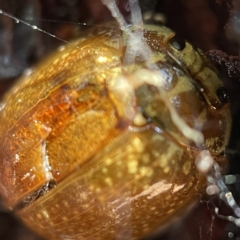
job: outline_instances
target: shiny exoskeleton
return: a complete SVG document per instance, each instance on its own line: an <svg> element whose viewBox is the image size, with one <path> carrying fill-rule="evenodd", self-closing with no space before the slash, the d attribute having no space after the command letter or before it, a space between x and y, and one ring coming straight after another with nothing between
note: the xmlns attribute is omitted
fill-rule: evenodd
<svg viewBox="0 0 240 240"><path fill-rule="evenodd" d="M13 210L27 225L48 239L138 239L165 225L188 208L196 200L198 193L204 191L205 181L204 175L196 170L195 159L201 150L208 150L220 164L226 160L220 156L228 141L231 122L229 107L223 85L215 68L202 53L187 42L179 41L173 32L163 27L144 26L144 38L152 53L149 59L136 59L135 64L124 64L128 36L119 30L106 28L96 29L85 37L61 48L42 62L29 74L23 77L5 97L0 115L0 193L8 207ZM176 111L179 118L191 128L202 133L205 141L199 144L187 137L172 118L171 109L166 104L166 99ZM149 63L154 64L154 68L149 67Z"/></svg>

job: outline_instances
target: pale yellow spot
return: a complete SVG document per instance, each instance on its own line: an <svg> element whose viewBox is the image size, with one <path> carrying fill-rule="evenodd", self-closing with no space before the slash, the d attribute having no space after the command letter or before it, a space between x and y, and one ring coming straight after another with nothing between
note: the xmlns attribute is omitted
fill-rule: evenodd
<svg viewBox="0 0 240 240"><path fill-rule="evenodd" d="M182 168L184 174L187 175L189 174L191 167L191 163L192 162L188 161L186 162L185 162Z"/></svg>
<svg viewBox="0 0 240 240"><path fill-rule="evenodd" d="M107 57L101 56L100 57L99 56L97 60L99 63L103 63L107 62Z"/></svg>
<svg viewBox="0 0 240 240"><path fill-rule="evenodd" d="M165 155L161 155L163 156L160 156L159 161L158 159L159 165L162 169L163 168L167 166L168 162L168 160Z"/></svg>
<svg viewBox="0 0 240 240"><path fill-rule="evenodd" d="M43 216L47 219L49 219L49 215L47 211L45 210L42 211Z"/></svg>
<svg viewBox="0 0 240 240"><path fill-rule="evenodd" d="M113 162L111 158L105 158L105 162L108 166L109 165Z"/></svg>
<svg viewBox="0 0 240 240"><path fill-rule="evenodd" d="M98 193L101 192L101 188L97 188L94 190Z"/></svg>
<svg viewBox="0 0 240 240"><path fill-rule="evenodd" d="M82 193L81 196L82 201L83 200L87 200L88 199L88 195L86 193Z"/></svg>
<svg viewBox="0 0 240 240"><path fill-rule="evenodd" d="M130 161L129 161L127 165L128 167L128 172L131 174L133 174L137 172L138 168L138 161L136 160L132 160Z"/></svg>
<svg viewBox="0 0 240 240"><path fill-rule="evenodd" d="M69 55L69 53L66 53L62 55L62 58L67 58Z"/></svg>
<svg viewBox="0 0 240 240"><path fill-rule="evenodd" d="M143 152L145 150L143 142L140 140L142 139L136 138L135 137L132 143L133 146L137 152Z"/></svg>
<svg viewBox="0 0 240 240"><path fill-rule="evenodd" d="M53 63L53 64L57 64L59 61L58 57Z"/></svg>
<svg viewBox="0 0 240 240"><path fill-rule="evenodd" d="M112 179L108 177L106 178L105 179L105 183L106 183L110 186L114 185L113 184Z"/></svg>
<svg viewBox="0 0 240 240"><path fill-rule="evenodd" d="M140 170L140 174L145 176L150 177L153 175L153 169L149 167L141 167Z"/></svg>
<svg viewBox="0 0 240 240"><path fill-rule="evenodd" d="M170 172L170 168L169 167L165 167L163 170L165 174L169 173Z"/></svg>
<svg viewBox="0 0 240 240"><path fill-rule="evenodd" d="M143 126L147 124L146 117L145 119L141 113L137 113L134 117L133 122L136 126Z"/></svg>
<svg viewBox="0 0 240 240"><path fill-rule="evenodd" d="M101 77L104 79L108 78L107 77L107 75L103 73L101 73Z"/></svg>
<svg viewBox="0 0 240 240"><path fill-rule="evenodd" d="M104 168L100 171L103 171L101 172L105 174L108 173L108 169L106 168Z"/></svg>

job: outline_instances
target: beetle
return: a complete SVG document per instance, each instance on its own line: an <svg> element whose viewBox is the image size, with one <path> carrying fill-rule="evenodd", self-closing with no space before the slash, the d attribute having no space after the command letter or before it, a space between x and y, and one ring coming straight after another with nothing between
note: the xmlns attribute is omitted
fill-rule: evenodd
<svg viewBox="0 0 240 240"><path fill-rule="evenodd" d="M142 31L145 49L151 51L148 56L137 55L133 62L123 61L129 53L128 47L131 36L140 30L133 27L126 32L113 28L95 28L83 38L77 40L61 48L38 65L32 72L22 78L5 97L3 106L0 114L1 158L0 192L7 206L11 209L29 226L42 235L50 239L100 239L127 238L138 239L161 227L194 202L198 193L203 191L205 184L205 176L195 167L195 160L202 150L210 152L217 162L225 162L224 157L220 156L228 141L231 123L229 107L223 85L215 68L199 49L195 48L187 42L179 42L172 31L166 28L146 25ZM199 136L204 136L204 141L199 141Z"/></svg>

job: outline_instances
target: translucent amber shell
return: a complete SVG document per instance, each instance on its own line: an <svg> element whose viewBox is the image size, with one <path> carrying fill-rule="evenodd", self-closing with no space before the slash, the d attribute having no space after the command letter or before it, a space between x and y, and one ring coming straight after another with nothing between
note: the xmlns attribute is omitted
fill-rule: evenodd
<svg viewBox="0 0 240 240"><path fill-rule="evenodd" d="M205 177L196 170L195 161L199 151L195 143L186 138L174 124L156 86L144 82L145 77L151 78L150 71L142 61L128 67L123 64L127 38L121 31L104 28L91 32L88 36L61 48L36 67L32 73L22 78L4 99L4 106L0 113L0 193L8 207L15 210L16 214L30 227L48 239L138 239L168 223L194 202L198 193L204 191ZM203 147L211 152L217 161L222 162L225 158L217 157L227 144L230 128L229 104L222 106L216 95L216 88L223 86L214 68L200 52L187 43L186 49L179 54L168 44L174 33L162 27L145 26L145 40L152 50L151 62L155 62L159 67L159 75L165 82L163 88L166 98L173 103L180 117L191 127L201 126L205 141ZM150 75L142 76L138 88L129 80L134 94L125 96L125 90L118 87L117 81L136 78L135 72L143 69ZM146 115L145 123L138 125L134 116L140 113ZM195 78L204 90L203 97L199 91ZM50 183L54 184L53 188L48 187Z"/></svg>

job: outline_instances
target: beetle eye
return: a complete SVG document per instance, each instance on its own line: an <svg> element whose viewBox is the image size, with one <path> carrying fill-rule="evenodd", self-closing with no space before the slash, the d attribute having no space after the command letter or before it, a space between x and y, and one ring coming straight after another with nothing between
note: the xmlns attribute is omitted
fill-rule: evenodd
<svg viewBox="0 0 240 240"><path fill-rule="evenodd" d="M177 50L181 51L182 50L185 48L186 44L184 40L177 37L174 37L169 41L172 46L173 47Z"/></svg>
<svg viewBox="0 0 240 240"><path fill-rule="evenodd" d="M229 102L229 98L226 90L224 87L221 87L217 89L216 93L218 97L222 104L224 104L228 102Z"/></svg>

